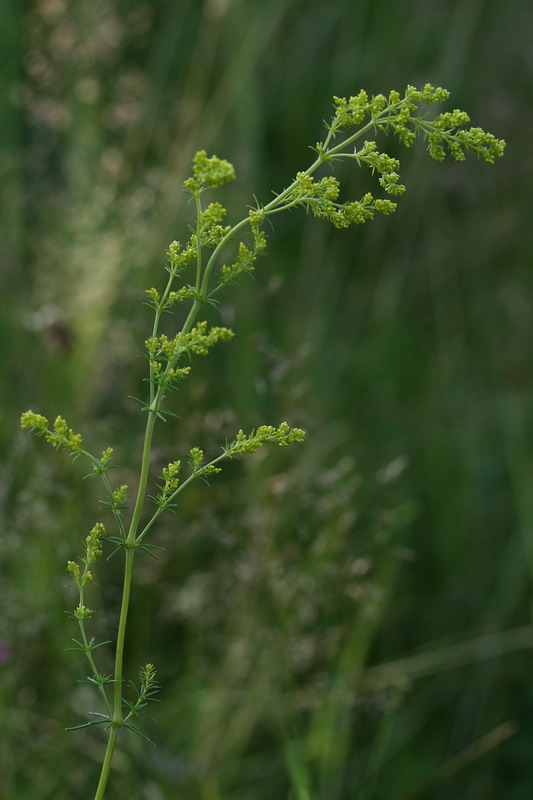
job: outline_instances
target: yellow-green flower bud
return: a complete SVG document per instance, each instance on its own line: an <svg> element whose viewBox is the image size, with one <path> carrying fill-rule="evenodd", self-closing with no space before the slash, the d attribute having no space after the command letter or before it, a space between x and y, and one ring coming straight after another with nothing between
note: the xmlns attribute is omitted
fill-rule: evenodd
<svg viewBox="0 0 533 800"><path fill-rule="evenodd" d="M80 577L80 568L77 563L72 561L67 561L67 571L73 576L76 581L79 581Z"/></svg>
<svg viewBox="0 0 533 800"><path fill-rule="evenodd" d="M21 428L26 429L30 429L42 432L47 430L48 426L48 419L42 415L33 413L33 411L29 410L22 414L21 419Z"/></svg>

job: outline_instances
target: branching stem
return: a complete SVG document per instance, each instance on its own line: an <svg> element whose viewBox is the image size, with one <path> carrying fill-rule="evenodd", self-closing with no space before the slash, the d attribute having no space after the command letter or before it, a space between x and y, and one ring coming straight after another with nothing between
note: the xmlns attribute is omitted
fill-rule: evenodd
<svg viewBox="0 0 533 800"><path fill-rule="evenodd" d="M109 447L99 460L83 449L81 435L73 432L59 415L50 428L47 418L30 410L22 414L21 427L32 429L55 447L65 447L74 457L85 455L102 479L109 501L103 504L112 508L121 537L107 539L125 550L122 595L116 643L112 703L104 686L110 679L98 672L92 653L94 640L87 640L83 621L94 612L84 606L84 587L92 577L88 568L102 553L100 545L106 527L98 522L87 537L83 571L78 563L69 561L66 567L79 587L79 604L73 615L78 619L81 635L80 647L86 654L92 673L91 682L96 682L108 713L89 712L99 718L76 728L108 723L108 741L94 800L103 800L120 727L126 727L141 735L145 735L127 721L139 712L158 689L155 667L148 663L141 671L137 701L130 702L123 697L124 652L136 548L150 549L142 541L160 515L194 479L220 471L215 465L225 458L254 452L267 441L282 446L303 440L304 431L282 422L277 428L265 424L246 435L241 429L218 457L203 465L203 451L199 448L190 449L191 475L179 484L179 460L163 468L164 486L156 499L158 508L138 534L146 499L155 422L162 414L166 391L188 373L188 368L178 368L178 362L185 352L205 355L212 344L234 335L227 328L213 327L208 332L205 320L192 329L201 307L233 278L252 271L256 257L265 248L265 236L260 227L265 218L300 205L319 218L328 220L340 229L372 219L376 212L390 214L397 204L367 192L360 201L337 202L341 184L332 174L315 182L311 176L323 165L343 158L366 164L379 175L379 185L388 195L400 195L406 187L398 183L398 160L378 151L375 141L366 142L358 152L352 144L370 131L393 133L408 147L420 133L426 140L430 157L441 162L447 154L461 162L468 150L491 164L504 153L505 143L479 128L464 129L469 115L456 109L429 120L424 116L424 106L448 99L448 91L426 84L421 90L408 85L403 99L397 91L371 98L363 91L353 98L334 98L335 111L324 142L316 145L317 158L280 193L262 207L252 208L246 216L229 229L217 224L226 211L219 205L211 215L202 209L201 196L206 189L214 189L236 176L230 163L199 150L193 161L193 176L183 184L196 201L196 231L185 250L175 241L169 249L169 279L161 298L156 289L147 290L155 310L151 339L147 341L149 360L149 404L143 409L147 415L136 498L127 532L121 517L127 486L113 490L106 474L112 451ZM162 311L186 297L193 301L180 332L173 341L158 333ZM223 249L247 225L252 226L253 250L241 241L234 264L222 266L221 274L210 292L211 275ZM195 259L195 287L187 286L171 297L174 278ZM214 248L204 268L202 257L202 245ZM335 139L343 130L356 128L335 145Z"/></svg>

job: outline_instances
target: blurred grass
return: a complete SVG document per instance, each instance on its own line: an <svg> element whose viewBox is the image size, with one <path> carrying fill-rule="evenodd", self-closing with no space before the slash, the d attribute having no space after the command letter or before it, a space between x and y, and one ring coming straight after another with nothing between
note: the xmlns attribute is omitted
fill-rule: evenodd
<svg viewBox="0 0 533 800"><path fill-rule="evenodd" d="M185 497L180 515L161 524L154 540L167 548L159 562L140 565L127 661L131 674L148 658L157 664L165 690L153 730L157 751L124 737L113 778L115 797L259 800L395 800L412 797L487 799L500 794L518 800L530 797L530 606L532 566L532 231L523 213L531 202L531 8L522 1L457 0L448 4L300 0L156 2L40 0L23 5L4 0L0 30L1 226L0 498L3 529L1 602L0 797L34 799L88 797L103 749L99 736L63 734L88 709L83 665L63 650L70 636L63 566L93 523L98 496L79 470L17 433L19 413L29 406L50 416L60 412L98 448L114 444L123 465L116 480L134 481L141 432L135 405L125 397L143 392L140 348L148 325L142 290L160 282L165 246L186 233L190 210L180 190L192 153L202 146L234 161L239 179L224 198L236 216L254 193L265 200L307 162L333 96L426 82L445 85L476 122L508 140L508 153L496 167L429 163L423 148L400 153L407 192L395 216L351 232L339 232L295 213L280 221L255 280L225 298L220 312L239 334L232 345L199 366L180 398L181 426L160 433L153 469L197 444L213 451L237 427L286 418L310 431L301 451L230 466L209 491L197 486ZM119 568L112 562L103 568L97 625L106 639L117 614Z"/></svg>

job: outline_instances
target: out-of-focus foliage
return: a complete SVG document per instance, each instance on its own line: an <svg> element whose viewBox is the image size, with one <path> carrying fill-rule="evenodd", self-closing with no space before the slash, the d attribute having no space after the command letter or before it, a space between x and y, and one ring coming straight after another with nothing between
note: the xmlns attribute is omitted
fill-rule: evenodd
<svg viewBox="0 0 533 800"><path fill-rule="evenodd" d="M215 151L235 164L238 181L220 191L229 213L240 214L254 193L265 202L313 157L306 147L320 137L332 97L429 82L447 87L476 122L509 142L506 156L491 169L480 163L434 165L421 150L397 151L408 188L395 215L354 231L338 231L297 211L281 220L254 277L225 295L218 317L237 332L232 344L198 364L173 407L182 419L159 433L152 476L199 444L210 454L235 430L282 418L309 431L298 453L258 453L250 463L233 463L208 487L192 486L176 515L161 521L152 541L165 548L158 560L140 562L127 663L130 678L148 658L157 665L163 702L150 732L159 748L124 737L112 778L115 797L256 800L393 800L530 796L530 585L533 572L531 418L533 336L530 150L533 10L522 1L455 0L450 3L289 0L92 1L4 0L0 30L0 304L0 494L2 530L0 593L0 794L9 800L88 797L104 747L97 734L63 733L88 706L80 663L69 652L71 594L63 568L93 524L99 495L75 462L43 450L17 431L21 410L66 417L94 450L115 447L118 483L133 485L139 458L141 425L135 397L145 391L142 352L149 318L144 289L159 285L168 242L186 236L192 212L180 188L194 151ZM113 635L119 600L119 570L113 561L103 565L94 599L102 639ZM360 171L353 170L353 196L366 189Z"/></svg>

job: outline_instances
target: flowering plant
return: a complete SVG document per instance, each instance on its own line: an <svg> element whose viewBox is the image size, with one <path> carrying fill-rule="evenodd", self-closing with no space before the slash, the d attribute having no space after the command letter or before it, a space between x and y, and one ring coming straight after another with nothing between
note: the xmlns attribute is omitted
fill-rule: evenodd
<svg viewBox="0 0 533 800"><path fill-rule="evenodd" d="M168 279L163 289L149 288L146 295L153 312L153 325L145 344L148 367L148 392L140 410L147 415L138 484L130 515L127 485L113 486L108 476L114 453L109 446L98 457L85 449L81 434L75 433L59 415L51 426L45 416L27 410L22 416L21 427L32 430L57 448L65 448L72 456L86 459L91 475L100 477L105 491L104 505L113 513L116 529L112 534L98 521L86 537L84 553L78 561L68 561L67 570L78 590L78 602L71 615L79 627L79 638L73 639L74 648L86 656L90 673L87 680L94 685L101 700L101 710L90 712L91 719L71 729L102 725L107 729L107 747L94 800L104 798L118 734L123 727L146 738L134 722L159 690L155 668L150 662L140 669L137 683L123 681L123 660L134 563L138 549L150 554L155 547L147 542L147 534L163 512L176 506L180 493L194 480L219 474L222 461L256 451L268 442L282 447L304 441L304 431L285 422L278 425L262 425L247 434L240 429L232 440L224 442L219 455L207 460L199 446L190 449L185 470L180 459L170 462L162 471L155 496L148 495L150 457L155 423L171 414L164 401L190 374L192 356L206 356L217 343L230 341L234 334L226 327L210 326L198 317L206 305L217 305L217 295L245 274L253 273L257 259L266 250L265 221L273 215L299 206L340 229L369 221L378 213L388 215L396 210L396 199L406 191L399 178L400 161L380 151L370 134L393 134L408 148L419 135L426 141L429 155L440 162L448 155L461 162L469 152L491 164L504 153L505 142L477 127L466 128L470 120L464 111L455 110L428 117L427 108L448 99L449 91L426 84L421 90L408 86L403 96L395 91L370 97L363 90L351 98L334 97L334 113L324 140L315 145L316 160L268 203L251 207L243 218L233 225L225 225L226 209L218 202L203 203L206 193L235 178L234 167L227 161L200 150L193 159L192 175L183 183L196 208L196 225L186 244L174 240L166 250ZM102 556L104 543L112 547L111 555L121 551L124 562L122 600L114 650L114 673L109 676L98 670L96 649L112 642L98 642L85 631L93 612L86 604L86 590L93 578L94 563ZM377 177L379 197L368 191L360 199L340 200L341 184L333 174L315 178L315 172L345 159L370 168ZM186 307L181 326L171 338L160 332L162 314ZM148 500L154 503L147 512Z"/></svg>

